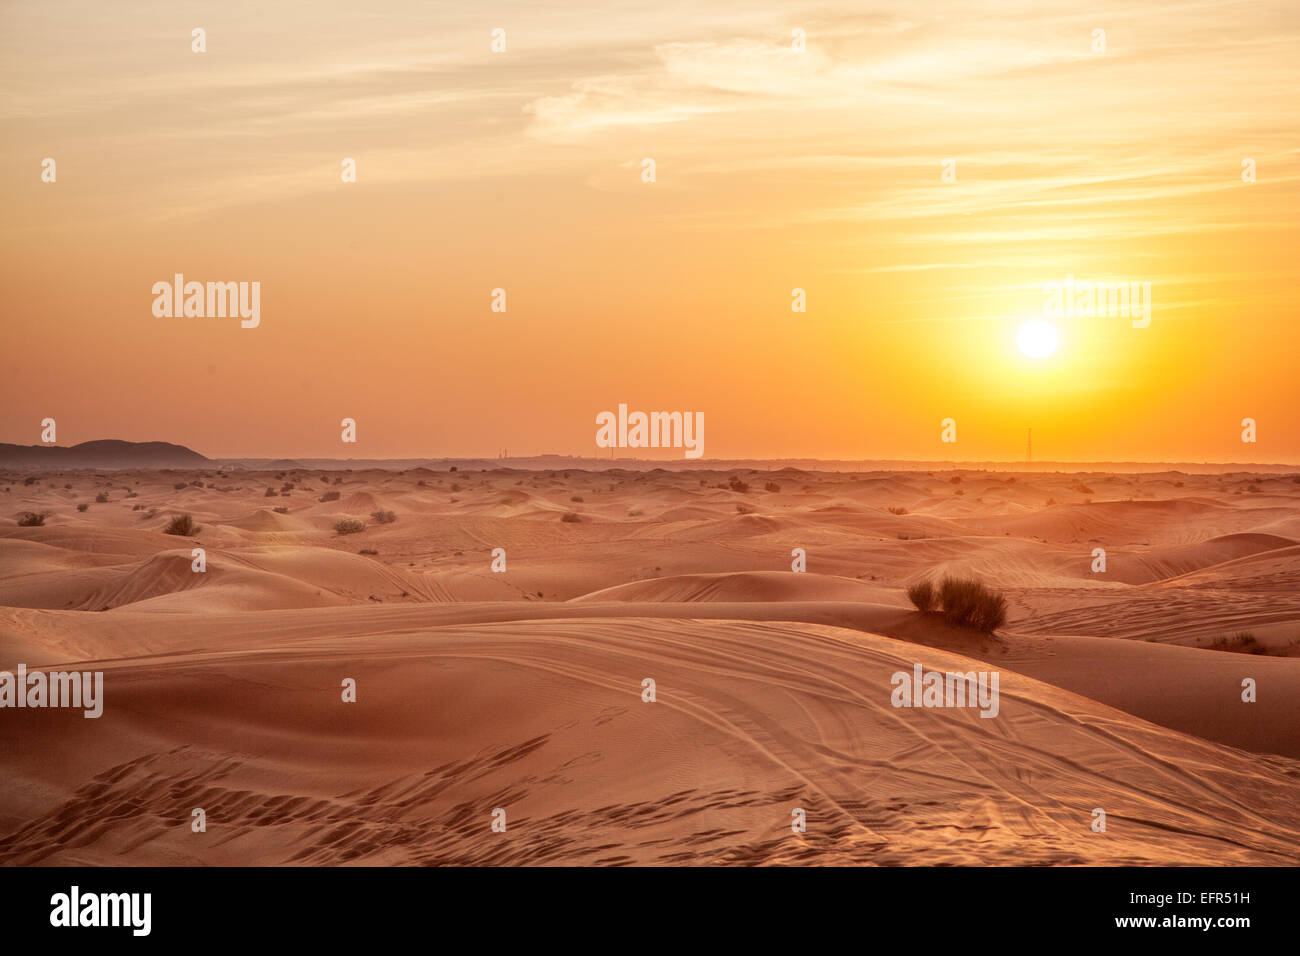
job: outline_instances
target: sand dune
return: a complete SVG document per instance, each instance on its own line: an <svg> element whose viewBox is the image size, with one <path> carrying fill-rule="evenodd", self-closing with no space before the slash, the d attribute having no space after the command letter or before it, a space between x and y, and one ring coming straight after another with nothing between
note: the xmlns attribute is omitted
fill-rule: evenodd
<svg viewBox="0 0 1300 956"><path fill-rule="evenodd" d="M23 711L16 728L25 744L49 755L44 771L26 770L7 803L24 822L0 842L0 858L9 863L104 863L120 860L192 864L279 863L1018 863L1286 863L1300 862L1296 762L1260 759L1158 727L1027 677L1004 675L1001 719L985 721L973 710L894 709L889 702L890 674L913 666L962 671L980 667L968 659L883 638L819 626L633 619L620 622L581 620L391 633L367 646L325 637L270 655L213 651L180 661L148 659L114 665L109 672L120 716L55 728L40 712ZM358 703L341 704L337 687L342 675L358 680ZM208 810L208 833L189 832L193 807ZM1107 809L1107 833L1089 830L1093 808ZM489 814L505 808L507 833L491 833ZM791 833L791 811L807 811L807 833ZM657 702L640 699L642 678L656 680Z"/></svg>
<svg viewBox="0 0 1300 956"><path fill-rule="evenodd" d="M106 672L105 716L36 709L0 710L0 863L35 863L1135 863L1297 864L1300 856L1300 485L1283 477L1195 475L741 472L356 471L340 475L285 465L274 472L51 474L32 485L0 475L13 511L52 511L42 527L0 518L0 668L77 665ZM1007 593L1012 617L997 635L979 634L913 611L904 588L945 574L976 575ZM920 662L927 668L1000 673L1001 712L891 707L890 675ZM1216 639L1250 630L1264 655L1210 650ZM171 516L187 511L202 528L192 538L162 534ZM368 524L360 534L337 534L333 523L346 515ZM206 808L208 833L191 833L189 812ZM341 702L340 681L357 679L358 702ZM507 833L490 832L493 808L507 810ZM792 809L807 811L807 833L790 832ZM658 701L642 702L642 678L655 678ZM1090 830L1094 807L1107 812L1107 833ZM794 548L806 552L807 573L791 573ZM1091 570L1096 546L1107 549L1107 572ZM1245 677L1257 682L1257 702L1240 700ZM204 549L207 571L192 571L193 548ZM505 551L506 571L492 570L494 548Z"/></svg>

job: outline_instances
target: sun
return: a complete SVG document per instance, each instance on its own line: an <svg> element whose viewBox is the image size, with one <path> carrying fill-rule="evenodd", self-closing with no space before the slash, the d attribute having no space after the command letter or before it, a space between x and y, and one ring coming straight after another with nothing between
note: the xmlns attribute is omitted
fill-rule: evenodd
<svg viewBox="0 0 1300 956"><path fill-rule="evenodd" d="M1045 358L1054 352L1058 343L1058 333L1055 327L1044 319L1034 319L1021 326L1017 335L1017 345L1021 352L1028 357L1036 359Z"/></svg>

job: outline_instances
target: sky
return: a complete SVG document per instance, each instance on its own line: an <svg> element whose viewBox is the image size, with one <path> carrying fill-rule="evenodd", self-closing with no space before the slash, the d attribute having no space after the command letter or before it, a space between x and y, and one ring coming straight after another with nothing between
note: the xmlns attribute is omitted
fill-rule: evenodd
<svg viewBox="0 0 1300 956"><path fill-rule="evenodd" d="M0 4L0 342L0 442L39 444L43 419L55 418L59 445L102 438L180 442L212 457L386 457L596 454L596 415L619 408L704 413L704 457L1023 461L1030 428L1035 459L1300 463L1296 284L1300 265L1300 5L1275 2L1076 2L628 3L68 2ZM1150 322L1139 328L1126 316L1055 316L1056 351L1033 359L1016 348L1019 329L1044 315L1047 285L1075 281L1150 283ZM260 324L247 329L236 318L154 315L154 283L185 280L260 282ZM357 443L341 442L341 419L355 419ZM343 159L355 159L356 182L343 182ZM493 312L493 289L505 289L505 312ZM954 420L956 442L942 442L944 419ZM680 448L637 454L680 459Z"/></svg>

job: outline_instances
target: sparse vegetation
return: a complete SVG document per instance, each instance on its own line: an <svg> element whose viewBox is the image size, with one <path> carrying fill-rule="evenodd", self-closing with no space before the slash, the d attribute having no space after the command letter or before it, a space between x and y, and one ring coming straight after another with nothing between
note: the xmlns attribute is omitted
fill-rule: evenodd
<svg viewBox="0 0 1300 956"><path fill-rule="evenodd" d="M934 610L936 597L932 583L928 580L919 582L908 587L907 592L908 598L920 612L927 613Z"/></svg>
<svg viewBox="0 0 1300 956"><path fill-rule="evenodd" d="M359 550L359 554L373 556L378 555L379 552L375 549L371 548L363 548Z"/></svg>
<svg viewBox="0 0 1300 956"><path fill-rule="evenodd" d="M25 527L30 527L43 526L46 518L53 513L49 511L34 512L28 511L23 511L17 517L17 525Z"/></svg>
<svg viewBox="0 0 1300 956"><path fill-rule="evenodd" d="M769 480L765 483L764 488L767 492L776 493L781 491L781 487L778 483Z"/></svg>
<svg viewBox="0 0 1300 956"><path fill-rule="evenodd" d="M337 521L333 526L334 531L340 535L359 533L366 529L366 524L362 521L357 519L347 518Z"/></svg>
<svg viewBox="0 0 1300 956"><path fill-rule="evenodd" d="M89 509L89 504L85 502L81 502L83 503L78 503L76 507L78 512L85 512Z"/></svg>
<svg viewBox="0 0 1300 956"><path fill-rule="evenodd" d="M372 513L371 516L376 523L383 524L391 523L395 521L397 517L393 511L380 509Z"/></svg>
<svg viewBox="0 0 1300 956"><path fill-rule="evenodd" d="M1229 635L1221 636L1215 639L1209 646L1211 650L1260 655L1268 654L1267 648L1259 642L1253 633L1244 631Z"/></svg>
<svg viewBox="0 0 1300 956"><path fill-rule="evenodd" d="M886 509L892 514L897 515L904 515L908 514L908 509L901 507L891 506Z"/></svg>
<svg viewBox="0 0 1300 956"><path fill-rule="evenodd" d="M325 492L319 499L320 502L326 502L339 500L341 496L339 491L331 490Z"/></svg>
<svg viewBox="0 0 1300 956"><path fill-rule="evenodd" d="M946 576L941 583L939 596L944 618L948 623L958 626L973 627L985 632L991 632L1005 623L1007 610L1004 596L986 587L976 578L961 579Z"/></svg>
<svg viewBox="0 0 1300 956"><path fill-rule="evenodd" d="M584 498L581 496L575 495L570 498L570 502L576 502L580 503L584 502Z"/></svg>
<svg viewBox="0 0 1300 956"><path fill-rule="evenodd" d="M271 487L267 487L265 490L264 497L276 497L277 493L275 489Z"/></svg>
<svg viewBox="0 0 1300 956"><path fill-rule="evenodd" d="M580 515L574 512L566 512L561 516L561 521L567 523L577 523L583 521Z"/></svg>
<svg viewBox="0 0 1300 956"><path fill-rule="evenodd" d="M98 503L106 503L110 500L107 492L101 492L96 495L95 501Z"/></svg>
<svg viewBox="0 0 1300 956"><path fill-rule="evenodd" d="M728 485L730 489L735 492L744 494L749 492L749 485L737 476L732 476L729 480Z"/></svg>
<svg viewBox="0 0 1300 956"><path fill-rule="evenodd" d="M198 533L200 527L195 524L190 514L179 514L172 517L167 526L163 529L163 533L172 535L185 536L191 536Z"/></svg>
<svg viewBox="0 0 1300 956"><path fill-rule="evenodd" d="M289 513L289 508L286 506L277 506L273 508L274 513L285 514Z"/></svg>

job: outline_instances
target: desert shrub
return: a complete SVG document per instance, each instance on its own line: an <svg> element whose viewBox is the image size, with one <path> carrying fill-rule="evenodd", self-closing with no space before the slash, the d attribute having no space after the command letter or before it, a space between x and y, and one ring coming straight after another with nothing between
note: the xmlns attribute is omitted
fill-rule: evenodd
<svg viewBox="0 0 1300 956"><path fill-rule="evenodd" d="M36 512L26 511L20 513L17 517L17 524L24 527L43 526L46 518L53 513L48 511Z"/></svg>
<svg viewBox="0 0 1300 956"><path fill-rule="evenodd" d="M27 477L24 481L24 485L28 486L32 485L36 483L37 479L36 477Z"/></svg>
<svg viewBox="0 0 1300 956"><path fill-rule="evenodd" d="M281 487L281 493L292 491L296 487L294 483L286 482Z"/></svg>
<svg viewBox="0 0 1300 956"><path fill-rule="evenodd" d="M275 489L271 487L267 487L265 490L264 497L274 497L278 495Z"/></svg>
<svg viewBox="0 0 1300 956"><path fill-rule="evenodd" d="M449 489L453 492L459 492L461 489L461 485L457 483L452 483Z"/></svg>
<svg viewBox="0 0 1300 956"><path fill-rule="evenodd" d="M163 533L172 535L185 536L191 536L198 533L201 529L194 522L190 514L179 514L172 517L167 526L163 529Z"/></svg>
<svg viewBox="0 0 1300 956"><path fill-rule="evenodd" d="M372 555L370 556L378 555L379 552L375 549L369 548L363 548L359 550L359 554L364 555Z"/></svg>
<svg viewBox="0 0 1300 956"><path fill-rule="evenodd" d="M908 587L907 592L908 598L920 612L929 612L934 609L936 597L932 583L928 580L919 582Z"/></svg>
<svg viewBox="0 0 1300 956"><path fill-rule="evenodd" d="M781 487L778 483L769 480L765 483L764 487L767 492L774 493L780 492Z"/></svg>
<svg viewBox="0 0 1300 956"><path fill-rule="evenodd" d="M738 514L750 514L754 513L754 509L742 503L737 503L735 507Z"/></svg>
<svg viewBox="0 0 1300 956"><path fill-rule="evenodd" d="M133 506L133 511L139 511L144 509L144 505L138 503Z"/></svg>
<svg viewBox="0 0 1300 956"><path fill-rule="evenodd" d="M109 500L109 496L107 492L101 492L96 495L95 501L98 503L107 503Z"/></svg>
<svg viewBox="0 0 1300 956"><path fill-rule="evenodd" d="M892 506L887 509L891 514L898 515L906 515L909 511L904 507L896 507Z"/></svg>
<svg viewBox="0 0 1300 956"><path fill-rule="evenodd" d="M458 471L458 467L453 465L449 468L449 472L456 472Z"/></svg>
<svg viewBox="0 0 1300 956"><path fill-rule="evenodd" d="M289 508L286 506L278 506L273 508L273 512L281 514L286 514L289 512Z"/></svg>
<svg viewBox="0 0 1300 956"><path fill-rule="evenodd" d="M138 497L138 492L131 490L124 496L128 499L134 498Z"/></svg>
<svg viewBox="0 0 1300 956"><path fill-rule="evenodd" d="M340 535L344 535L358 533L364 531L366 527L365 523L357 519L348 518L339 520L334 524L333 529Z"/></svg>
<svg viewBox="0 0 1300 956"><path fill-rule="evenodd" d="M332 480L335 485L339 485L343 483L343 477L336 477Z"/></svg>
<svg viewBox="0 0 1300 956"><path fill-rule="evenodd" d="M391 523L395 521L397 516L392 510L380 510L374 511L371 515L375 522L381 524Z"/></svg>
<svg viewBox="0 0 1300 956"><path fill-rule="evenodd" d="M627 517L638 517L644 515L644 510L637 508L630 508L627 513Z"/></svg>
<svg viewBox="0 0 1300 956"><path fill-rule="evenodd" d="M190 486L197 487L201 488L204 487L204 482L197 479L190 482Z"/></svg>
<svg viewBox="0 0 1300 956"><path fill-rule="evenodd" d="M749 485L737 476L733 476L729 479L728 486L733 492L742 493L749 493Z"/></svg>
<svg viewBox="0 0 1300 956"><path fill-rule="evenodd" d="M155 507L151 507L140 517L144 520L150 519L156 516L159 510Z"/></svg>
<svg viewBox="0 0 1300 956"><path fill-rule="evenodd" d="M575 502L582 503L585 499L581 496L575 495L570 497L570 501Z"/></svg>
<svg viewBox="0 0 1300 956"><path fill-rule="evenodd" d="M83 503L78 503L76 507L78 512L86 512L89 507L89 503L81 502Z"/></svg>
<svg viewBox="0 0 1300 956"><path fill-rule="evenodd" d="M182 490L187 487L187 483L183 482L178 482L173 485L174 490Z"/></svg>
<svg viewBox="0 0 1300 956"><path fill-rule="evenodd" d="M332 490L330 491L326 491L319 499L320 502L326 502L338 500L340 499L340 492Z"/></svg>
<svg viewBox="0 0 1300 956"><path fill-rule="evenodd" d="M945 620L949 623L957 626L972 627L989 633L1006 622L1006 601L1004 596L987 588L977 579L960 579L945 576L940 587L940 600Z"/></svg>
<svg viewBox="0 0 1300 956"><path fill-rule="evenodd" d="M561 520L562 522L573 523L581 522L581 516L574 512L567 512L562 515Z"/></svg>
<svg viewBox="0 0 1300 956"><path fill-rule="evenodd" d="M1261 655L1267 654L1267 648L1259 642L1253 633L1244 631L1229 635L1222 636L1216 639L1209 645L1210 649L1223 651Z"/></svg>
<svg viewBox="0 0 1300 956"><path fill-rule="evenodd" d="M964 496L964 489L954 489L954 495L960 496Z"/></svg>
<svg viewBox="0 0 1300 956"><path fill-rule="evenodd" d="M962 477L959 475L955 475L949 479L951 484L957 484L962 482Z"/></svg>

